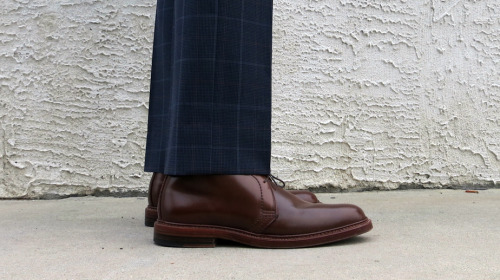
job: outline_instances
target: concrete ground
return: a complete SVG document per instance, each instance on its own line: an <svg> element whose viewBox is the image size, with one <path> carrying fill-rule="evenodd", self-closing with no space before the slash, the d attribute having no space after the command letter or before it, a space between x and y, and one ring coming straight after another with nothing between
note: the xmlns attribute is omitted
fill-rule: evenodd
<svg viewBox="0 0 500 280"><path fill-rule="evenodd" d="M143 226L143 212L147 202L145 198L104 198L88 197L46 201L0 201L0 279L7 279L455 279L500 279L500 190L488 190L473 194L455 190L419 190L413 191L375 192L334 194L319 194L320 201L327 203L352 203L361 206L374 223L374 229L369 233L332 245L303 249L257 249L226 242L212 249L191 249L169 248L154 245L152 241L153 229Z"/></svg>

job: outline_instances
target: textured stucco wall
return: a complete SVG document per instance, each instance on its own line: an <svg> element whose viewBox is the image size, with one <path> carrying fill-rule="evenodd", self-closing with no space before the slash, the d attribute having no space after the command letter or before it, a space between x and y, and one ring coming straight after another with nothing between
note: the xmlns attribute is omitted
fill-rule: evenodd
<svg viewBox="0 0 500 280"><path fill-rule="evenodd" d="M496 0L472 1L450 0L431 1L275 0L274 49L273 173L286 180L290 186L299 188L323 186L327 189L364 189L377 188L463 186L471 184L498 187L500 180L500 44L500 3ZM145 192L150 175L142 172L147 119L149 76L155 0L69 0L61 1L39 0L4 0L0 11L0 197L50 197L79 194Z"/></svg>
<svg viewBox="0 0 500 280"><path fill-rule="evenodd" d="M274 171L298 186L330 185L334 187L385 188L428 186L498 185L500 178L500 11L500 2L496 0L482 1L441 0L415 1L360 0L316 1L294 1L278 0L275 27L274 87L275 95L274 128Z"/></svg>
<svg viewBox="0 0 500 280"><path fill-rule="evenodd" d="M1 162L0 197L32 196L58 194L91 193L95 188L114 191L142 190L147 181L142 170L145 141L150 63L155 1L133 0L67 0L63 1L41 0L25 1L3 0L0 10L0 71L1 109L0 152Z"/></svg>

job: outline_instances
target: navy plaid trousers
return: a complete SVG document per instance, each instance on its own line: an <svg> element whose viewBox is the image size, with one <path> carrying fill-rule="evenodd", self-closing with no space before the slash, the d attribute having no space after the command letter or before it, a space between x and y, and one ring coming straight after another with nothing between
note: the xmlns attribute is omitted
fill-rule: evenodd
<svg viewBox="0 0 500 280"><path fill-rule="evenodd" d="M158 0L157 5L153 53L145 171L176 175L229 174L270 174L271 136L271 84L272 0Z"/></svg>

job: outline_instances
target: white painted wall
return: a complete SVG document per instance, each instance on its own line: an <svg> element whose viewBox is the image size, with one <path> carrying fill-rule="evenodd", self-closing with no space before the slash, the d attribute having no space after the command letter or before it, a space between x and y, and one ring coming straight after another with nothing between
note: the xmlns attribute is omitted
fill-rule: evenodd
<svg viewBox="0 0 500 280"><path fill-rule="evenodd" d="M328 184L342 188L395 188L401 186L463 186L471 184L499 186L500 170L500 2L496 0L483 1L437 0L418 1L356 0L292 1L276 0L274 76L275 107L274 116L274 171L298 187Z"/></svg>
<svg viewBox="0 0 500 280"><path fill-rule="evenodd" d="M449 0L403 1L307 0L275 0L274 51L273 172L296 188L323 186L332 189L356 189L412 187L464 187L471 184L498 187L500 182L500 3L496 0L471 1ZM68 195L100 193L127 194L146 191L149 175L142 172L146 130L150 61L152 46L155 0L73 0L61 1L39 0L26 1L4 0L0 9L0 197L52 197Z"/></svg>

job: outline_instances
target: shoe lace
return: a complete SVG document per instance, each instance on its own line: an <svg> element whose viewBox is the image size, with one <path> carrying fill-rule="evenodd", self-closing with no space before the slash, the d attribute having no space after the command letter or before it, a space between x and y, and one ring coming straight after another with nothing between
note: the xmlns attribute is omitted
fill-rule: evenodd
<svg viewBox="0 0 500 280"><path fill-rule="evenodd" d="M269 174L266 178L264 182L267 182L268 180L272 181L275 185L281 187L281 188L285 188L285 182L277 177L272 175L273 174Z"/></svg>

